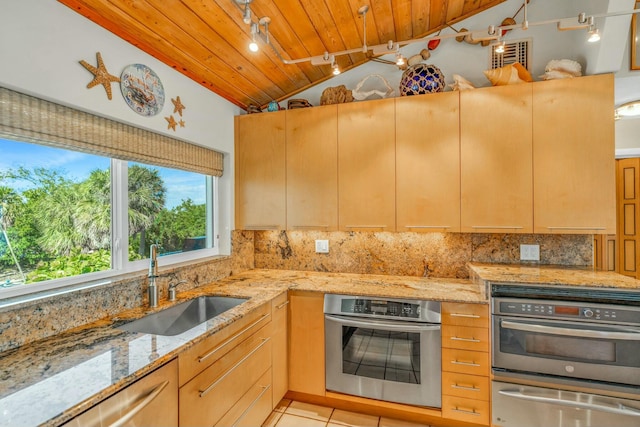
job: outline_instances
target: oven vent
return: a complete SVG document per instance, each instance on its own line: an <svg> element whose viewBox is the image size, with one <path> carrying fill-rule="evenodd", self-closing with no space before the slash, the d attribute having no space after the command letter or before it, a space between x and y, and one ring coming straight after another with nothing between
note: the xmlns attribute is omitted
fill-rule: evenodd
<svg viewBox="0 0 640 427"><path fill-rule="evenodd" d="M491 69L496 69L517 62L524 66L527 70L532 71L529 69L530 59L530 55L531 39L525 39L521 40L511 41L505 43L505 48L504 53L495 53L495 47L492 47L491 51L490 64Z"/></svg>
<svg viewBox="0 0 640 427"><path fill-rule="evenodd" d="M561 285L531 286L520 284L511 285L507 284L491 284L491 297L504 297L538 299L599 303L606 304L615 304L635 306L640 306L640 292L634 291L615 290L610 288L577 287L573 288L561 287Z"/></svg>

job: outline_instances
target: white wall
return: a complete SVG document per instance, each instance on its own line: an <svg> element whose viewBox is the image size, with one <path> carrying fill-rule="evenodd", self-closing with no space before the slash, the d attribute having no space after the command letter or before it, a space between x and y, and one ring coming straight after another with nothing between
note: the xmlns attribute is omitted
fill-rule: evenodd
<svg viewBox="0 0 640 427"><path fill-rule="evenodd" d="M15 90L192 143L212 148L225 154L225 172L220 181L221 217L221 247L224 252L229 252L230 232L233 228L233 117L241 112L239 108L208 90L130 44L107 31L57 1L49 0L0 0L0 85ZM96 52L100 52L109 73L117 77L128 64L139 63L149 66L161 79L165 93L165 103L161 112L152 117L144 117L134 112L124 101L117 83L112 84L113 99L109 101L102 85L89 89L85 88L94 76L78 62L84 60L93 65L97 65ZM177 126L175 131L168 129L166 117L172 115L174 106L170 99L178 96L186 107L182 114L187 126L183 128Z"/></svg>

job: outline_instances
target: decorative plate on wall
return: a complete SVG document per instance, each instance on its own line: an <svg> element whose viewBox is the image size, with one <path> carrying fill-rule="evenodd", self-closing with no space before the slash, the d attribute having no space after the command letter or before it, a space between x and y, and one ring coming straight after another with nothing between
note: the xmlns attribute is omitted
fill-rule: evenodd
<svg viewBox="0 0 640 427"><path fill-rule="evenodd" d="M121 75L120 87L123 96L128 105L137 113L144 116L153 116L157 114L161 111L164 104L165 96L162 84L158 76L148 66L141 64L132 64L125 67Z"/></svg>

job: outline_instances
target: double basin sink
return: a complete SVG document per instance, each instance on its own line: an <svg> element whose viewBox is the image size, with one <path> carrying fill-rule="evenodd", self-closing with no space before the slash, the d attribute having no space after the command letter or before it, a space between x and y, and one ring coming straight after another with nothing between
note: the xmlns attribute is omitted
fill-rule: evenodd
<svg viewBox="0 0 640 427"><path fill-rule="evenodd" d="M132 332L153 334L165 336L172 336L180 334L223 313L228 310L248 300L248 298L240 298L221 296L201 296L160 311L146 316L118 327L120 329Z"/></svg>

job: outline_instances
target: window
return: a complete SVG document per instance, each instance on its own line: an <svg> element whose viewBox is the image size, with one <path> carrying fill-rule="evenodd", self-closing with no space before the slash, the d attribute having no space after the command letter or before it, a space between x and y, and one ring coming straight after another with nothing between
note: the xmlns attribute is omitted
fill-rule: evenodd
<svg viewBox="0 0 640 427"><path fill-rule="evenodd" d="M224 167L224 155L213 150L0 87L0 262L0 299L68 287L100 285L102 279L126 272L140 272L148 268L148 249L151 242L161 245L162 266L218 254L217 227L217 186Z"/></svg>
<svg viewBox="0 0 640 427"><path fill-rule="evenodd" d="M197 256L215 254L213 234L214 230L213 205L215 198L213 177L197 173L114 159L57 148L8 140L0 140L3 155L0 164L0 287L6 290L48 281L61 286L96 276L102 277L146 267L149 254L150 243L160 244L159 255L183 261L187 252L201 252ZM127 254L120 254L115 248L128 248ZM126 246L112 243L127 240ZM121 198L127 203L117 204ZM28 293L28 288L17 293Z"/></svg>

